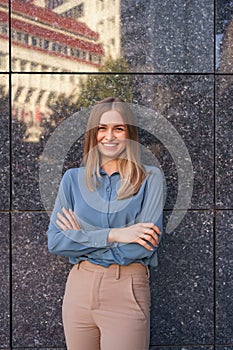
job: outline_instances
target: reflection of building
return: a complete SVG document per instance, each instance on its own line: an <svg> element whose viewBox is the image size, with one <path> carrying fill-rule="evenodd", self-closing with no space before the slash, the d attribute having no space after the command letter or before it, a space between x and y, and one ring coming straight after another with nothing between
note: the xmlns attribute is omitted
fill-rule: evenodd
<svg viewBox="0 0 233 350"><path fill-rule="evenodd" d="M216 4L217 11L216 32L216 69L222 72L227 72L229 73L233 71L233 2L230 0L219 0Z"/></svg>
<svg viewBox="0 0 233 350"><path fill-rule="evenodd" d="M221 57L220 62L219 69L221 72L232 73L233 71L233 18L228 24L225 30L225 32L222 39L221 50Z"/></svg>
<svg viewBox="0 0 233 350"><path fill-rule="evenodd" d="M29 119L39 123L41 116L49 116L48 101L52 98L55 100L61 96L69 97L77 95L80 84L80 76L67 74L74 72L96 72L102 64L104 53L102 45L98 41L100 36L85 24L70 18L64 18L47 9L17 0L11 0L11 67L13 72L28 73L38 72L36 75L30 74L16 74L12 75L12 95L13 109L22 116L23 113ZM0 71L8 71L9 51L8 0L0 0ZM64 74L54 74L56 73L66 73Z"/></svg>
<svg viewBox="0 0 233 350"><path fill-rule="evenodd" d="M9 91L9 79L8 75L4 74L1 74L0 79L0 98L3 98L8 95Z"/></svg>
<svg viewBox="0 0 233 350"><path fill-rule="evenodd" d="M101 63L104 52L101 44L98 43L99 35L84 24L72 19L65 19L46 9L16 0L11 1L11 27L12 55L13 59L12 64L13 71L55 71L78 72L83 71L88 72L97 70ZM8 5L8 1L4 0L0 0L1 26L1 34L7 41L8 37L8 14L7 9ZM46 69L41 70L42 66Z"/></svg>
<svg viewBox="0 0 233 350"><path fill-rule="evenodd" d="M106 1L102 0L54 0L47 0L46 3L47 7L53 9L53 11L65 17L71 17L79 20L85 23L93 30L100 34L100 39L103 44L106 58L110 56L114 59L120 57L120 0L110 0Z"/></svg>

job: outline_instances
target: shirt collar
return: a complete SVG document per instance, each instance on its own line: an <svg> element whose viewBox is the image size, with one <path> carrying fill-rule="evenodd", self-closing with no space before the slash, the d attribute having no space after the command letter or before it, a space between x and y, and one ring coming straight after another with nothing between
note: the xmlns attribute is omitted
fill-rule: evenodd
<svg viewBox="0 0 233 350"><path fill-rule="evenodd" d="M109 175L101 168L99 168L99 173L102 175ZM116 172L113 172L110 176L117 174L119 174L119 171L114 171Z"/></svg>

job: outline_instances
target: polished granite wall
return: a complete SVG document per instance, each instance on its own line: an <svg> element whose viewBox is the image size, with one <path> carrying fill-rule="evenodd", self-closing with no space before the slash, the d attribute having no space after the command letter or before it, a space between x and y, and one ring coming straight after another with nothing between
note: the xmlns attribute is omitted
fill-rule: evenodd
<svg viewBox="0 0 233 350"><path fill-rule="evenodd" d="M182 138L191 157L194 175L193 195L189 209L181 223L172 232L164 234L164 240L159 252L159 269L151 272L152 307L151 312L151 350L233 350L233 282L232 185L232 146L233 84L232 57L227 55L233 42L229 40L228 29L233 24L229 13L232 9L229 1L171 1L122 1L122 55L127 61L131 71L127 73L132 80L133 103L153 109L170 122ZM48 139L55 129L45 124L44 135L38 142L25 142L25 124L10 115L9 100L6 94L2 94L0 116L0 183L1 187L0 206L0 259L1 283L0 306L0 349L41 349L65 349L61 318L61 307L66 278L70 268L66 258L50 255L47 250L45 234L49 219L42 202L39 187L39 171L40 157ZM167 187L167 196L164 210L165 226L171 214L178 191L179 180L176 164L168 150L153 134L154 120L140 132L141 143L155 154L165 176ZM72 149L63 169L80 163L81 152L79 143ZM214 50L215 34L223 34L219 62ZM0 78L10 82L13 76L12 72L3 72ZM17 74L29 74L36 80L37 73L17 72ZM65 120L68 115L63 115L60 120Z"/></svg>

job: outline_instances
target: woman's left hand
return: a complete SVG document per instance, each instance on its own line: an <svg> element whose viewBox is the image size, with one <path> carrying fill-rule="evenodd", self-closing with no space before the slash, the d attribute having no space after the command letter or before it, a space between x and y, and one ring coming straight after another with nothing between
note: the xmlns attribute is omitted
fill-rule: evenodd
<svg viewBox="0 0 233 350"><path fill-rule="evenodd" d="M57 214L59 220L56 220L56 224L64 231L68 229L79 230L80 230L80 227L78 222L72 209L67 210L67 209L63 207L62 209L63 215L60 213Z"/></svg>

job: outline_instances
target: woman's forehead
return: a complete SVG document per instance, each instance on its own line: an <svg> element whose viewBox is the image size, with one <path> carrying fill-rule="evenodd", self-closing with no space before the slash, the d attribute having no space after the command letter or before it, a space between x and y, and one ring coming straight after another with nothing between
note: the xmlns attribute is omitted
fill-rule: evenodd
<svg viewBox="0 0 233 350"><path fill-rule="evenodd" d="M125 124L122 116L118 111L114 110L110 110L106 112L102 114L102 115L99 122L101 124L106 124L104 125L111 124Z"/></svg>

